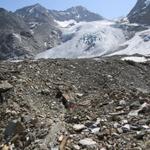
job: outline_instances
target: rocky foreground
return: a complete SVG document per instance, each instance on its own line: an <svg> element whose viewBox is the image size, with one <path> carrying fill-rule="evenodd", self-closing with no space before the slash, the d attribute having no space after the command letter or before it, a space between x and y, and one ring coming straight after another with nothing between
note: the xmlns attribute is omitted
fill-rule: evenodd
<svg viewBox="0 0 150 150"><path fill-rule="evenodd" d="M46 60L14 62L0 62L0 146L2 150L6 150L10 149L15 150L89 150L150 150L150 66L150 62L142 63L137 63L130 61L123 61L115 57L102 59L97 58L93 59L69 60Z"/></svg>

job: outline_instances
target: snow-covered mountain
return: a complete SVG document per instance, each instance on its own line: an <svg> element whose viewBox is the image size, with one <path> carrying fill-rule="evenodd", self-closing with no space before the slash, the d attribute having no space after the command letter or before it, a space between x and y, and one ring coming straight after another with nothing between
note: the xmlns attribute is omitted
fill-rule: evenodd
<svg viewBox="0 0 150 150"><path fill-rule="evenodd" d="M7 11L1 8L0 11L0 20L1 24L0 29L0 59L16 58L21 57L21 58L35 56L36 54L36 58L82 58L102 56L119 55L125 54L130 55L138 53L144 55L149 55L150 47L150 0L138 0L136 5L131 11L127 17L123 18L113 21L109 21L101 16L97 14L92 12L81 6L73 7L63 11L49 10L45 8L39 4L37 4L19 9L13 13Z"/></svg>
<svg viewBox="0 0 150 150"><path fill-rule="evenodd" d="M57 19L56 22L62 30L62 38L63 42L62 44L51 49L41 53L36 56L36 58L82 58L102 56L119 55L130 55L139 54L149 56L150 54L150 20L149 16L150 12L150 0L139 0L135 6L132 10L127 17L120 19L116 21L109 21L104 19L100 21L84 22L79 22L79 23L75 20L66 20L62 21Z"/></svg>
<svg viewBox="0 0 150 150"><path fill-rule="evenodd" d="M65 28L63 31L63 35L64 43L59 46L56 47L46 51L37 55L36 58L83 58L88 57L101 56L109 52L115 51L119 46L121 43L125 42L125 36L122 30L118 28L114 27L115 24L116 23L104 20L102 21L86 22L82 22L75 25L69 28Z"/></svg>

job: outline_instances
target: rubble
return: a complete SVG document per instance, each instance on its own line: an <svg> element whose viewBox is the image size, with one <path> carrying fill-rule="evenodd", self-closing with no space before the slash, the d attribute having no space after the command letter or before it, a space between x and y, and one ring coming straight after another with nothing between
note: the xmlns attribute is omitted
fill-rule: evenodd
<svg viewBox="0 0 150 150"><path fill-rule="evenodd" d="M4 80L12 86L9 87L5 85L6 92L3 93L3 97L6 101L6 103L0 103L0 148L3 149L32 150L50 149L54 150L65 149L69 150L73 149L78 150L93 150L134 149L139 149L146 150L149 148L150 130L150 121L149 117L150 113L150 65L149 61L144 64L137 63L133 66L119 59L113 57L108 59L107 58L97 61L92 59L70 60L43 60L33 61L29 60L15 63L11 62L0 62L0 79L2 84ZM147 93L138 90L136 88L145 89ZM141 69L143 73L141 74Z"/></svg>

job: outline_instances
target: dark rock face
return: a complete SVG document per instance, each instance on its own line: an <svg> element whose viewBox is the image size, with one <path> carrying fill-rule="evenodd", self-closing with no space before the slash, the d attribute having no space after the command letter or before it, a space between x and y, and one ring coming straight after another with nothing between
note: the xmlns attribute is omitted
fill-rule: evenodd
<svg viewBox="0 0 150 150"><path fill-rule="evenodd" d="M60 11L52 10L49 11L55 19L60 21L69 20L73 19L74 20L78 22L82 21L86 21L88 22L92 21L101 20L103 19L103 17L95 13L91 12L85 8L81 6L75 6L77 7L73 7L68 9L64 11Z"/></svg>
<svg viewBox="0 0 150 150"><path fill-rule="evenodd" d="M149 24L148 25L150 24L150 1L148 0L138 0L135 6L128 15L128 18L131 23Z"/></svg>

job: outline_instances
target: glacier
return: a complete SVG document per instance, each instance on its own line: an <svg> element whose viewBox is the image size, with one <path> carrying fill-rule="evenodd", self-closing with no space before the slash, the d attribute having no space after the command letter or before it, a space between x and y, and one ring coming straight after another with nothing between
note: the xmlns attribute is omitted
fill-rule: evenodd
<svg viewBox="0 0 150 150"><path fill-rule="evenodd" d="M126 47L125 49L115 52L109 55L109 56L116 55L129 55L140 54L146 56L150 56L150 29L148 29L143 31L137 32L134 36L134 37L127 41L123 44L120 46L125 47Z"/></svg>
<svg viewBox="0 0 150 150"><path fill-rule="evenodd" d="M58 46L48 50L39 54L35 57L36 59L45 58L88 58L97 56L101 56L106 54L109 52L111 53L117 49L118 49L119 45L125 42L126 40L123 30L120 29L115 27L115 22L111 21L104 20L102 21L84 22L80 22L71 27L62 29L64 39L65 38L66 38L65 42Z"/></svg>

